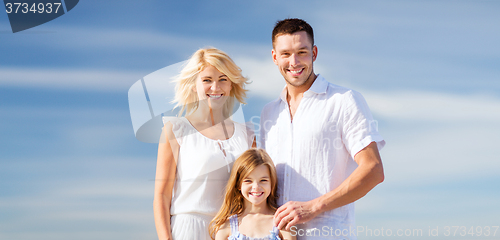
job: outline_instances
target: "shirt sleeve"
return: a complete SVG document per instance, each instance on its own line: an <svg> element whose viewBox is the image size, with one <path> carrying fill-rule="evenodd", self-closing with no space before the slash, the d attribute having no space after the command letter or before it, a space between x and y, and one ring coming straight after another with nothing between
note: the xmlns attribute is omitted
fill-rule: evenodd
<svg viewBox="0 0 500 240"><path fill-rule="evenodd" d="M382 137L378 132L378 122L374 120L367 103L362 95L355 91L352 90L347 93L344 102L344 109L342 125L343 125L342 130L343 131L342 138L344 145L353 159L356 154L367 146L372 142L376 142L379 150L380 150L384 147L385 143Z"/></svg>
<svg viewBox="0 0 500 240"><path fill-rule="evenodd" d="M269 131L272 125L272 121L269 119L274 119L273 111L276 111L276 101L274 101L267 104L266 104L261 112L260 120L260 124L258 127L257 131L259 131L259 139L257 139L257 148L261 148L266 150L266 144L267 134Z"/></svg>

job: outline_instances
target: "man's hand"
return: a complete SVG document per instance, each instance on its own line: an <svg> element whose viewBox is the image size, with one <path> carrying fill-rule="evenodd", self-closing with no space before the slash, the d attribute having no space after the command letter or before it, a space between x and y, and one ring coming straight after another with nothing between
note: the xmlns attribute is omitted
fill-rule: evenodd
<svg viewBox="0 0 500 240"><path fill-rule="evenodd" d="M291 201L278 208L274 216L274 224L280 229L286 228L288 231L292 226L310 221L324 211L328 211L351 203L359 199L365 195L378 184L384 180L384 176L382 164L376 143L372 142L366 147L355 155L354 159L358 165L355 171L335 189L313 200L305 202L297 202Z"/></svg>
<svg viewBox="0 0 500 240"><path fill-rule="evenodd" d="M304 223L309 221L316 217L320 212L315 210L314 206L316 201L312 200L307 202L302 202L290 201L278 208L274 216L274 223L279 229L283 229L285 226L288 231L293 225Z"/></svg>

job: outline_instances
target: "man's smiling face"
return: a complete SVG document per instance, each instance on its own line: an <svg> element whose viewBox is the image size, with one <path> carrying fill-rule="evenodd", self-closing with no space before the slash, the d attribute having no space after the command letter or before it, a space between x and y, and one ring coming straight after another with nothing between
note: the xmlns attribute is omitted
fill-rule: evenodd
<svg viewBox="0 0 500 240"><path fill-rule="evenodd" d="M301 87L303 86L309 88L315 78L315 75L313 69L313 63L316 59L317 54L317 50L316 46L313 46L305 31L300 31L292 34L285 34L277 36L274 43L274 48L272 52L273 61L278 67L282 75L285 79L288 85L295 87Z"/></svg>

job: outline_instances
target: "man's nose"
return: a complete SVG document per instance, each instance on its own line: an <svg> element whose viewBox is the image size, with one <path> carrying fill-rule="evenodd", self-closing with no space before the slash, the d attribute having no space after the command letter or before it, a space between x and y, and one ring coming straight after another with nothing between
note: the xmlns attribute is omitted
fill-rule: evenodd
<svg viewBox="0 0 500 240"><path fill-rule="evenodd" d="M292 54L290 57L290 64L291 66L295 66L297 65L299 61L296 54Z"/></svg>

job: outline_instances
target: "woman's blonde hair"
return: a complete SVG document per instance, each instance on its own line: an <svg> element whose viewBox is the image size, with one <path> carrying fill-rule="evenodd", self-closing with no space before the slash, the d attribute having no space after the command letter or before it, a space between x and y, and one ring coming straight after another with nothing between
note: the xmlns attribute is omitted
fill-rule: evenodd
<svg viewBox="0 0 500 240"><path fill-rule="evenodd" d="M231 215L237 214L238 215L242 214L245 209L244 206L244 198L241 192L241 188L242 180L258 167L264 165L268 167L270 175L271 187L271 192L267 199L267 204L271 209L276 210L278 206L277 203L277 176L275 167L273 161L264 149L251 148L246 151L235 161L226 187L224 200L221 208L212 221L210 222L209 233L212 239L215 239L215 235L220 229Z"/></svg>
<svg viewBox="0 0 500 240"><path fill-rule="evenodd" d="M176 82L175 95L173 103L177 103L175 107L182 107L178 115L181 117L185 109L187 116L198 108L198 96L193 90L195 87L197 78L199 73L209 66L212 66L222 73L226 75L232 83L232 87L229 98L226 101L223 111L224 116L229 117L234 106L234 99L236 98L238 102L245 104L244 99L246 96L245 84L247 83L247 79L241 75L241 70L226 53L218 49L210 47L197 50L188 61L174 81Z"/></svg>

